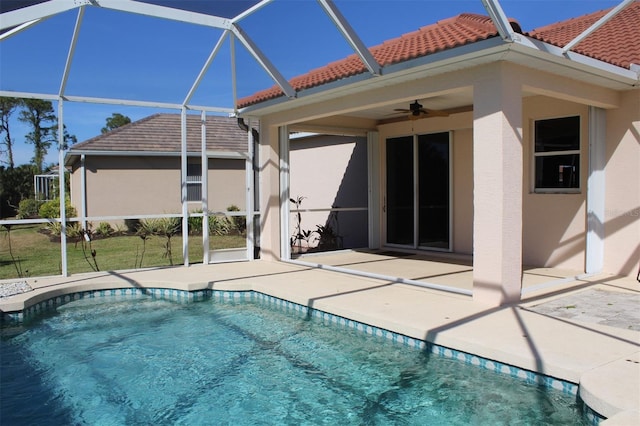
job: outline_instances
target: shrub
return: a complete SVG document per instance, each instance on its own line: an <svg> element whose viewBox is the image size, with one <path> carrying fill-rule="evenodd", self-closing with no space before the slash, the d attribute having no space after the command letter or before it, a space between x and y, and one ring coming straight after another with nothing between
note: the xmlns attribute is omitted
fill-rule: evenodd
<svg viewBox="0 0 640 426"><path fill-rule="evenodd" d="M189 234L192 235L198 235L202 233L203 219L203 217L197 217L189 216L188 219L188 224ZM191 213L202 213L202 209L200 209L193 212Z"/></svg>
<svg viewBox="0 0 640 426"><path fill-rule="evenodd" d="M22 199L33 197L34 191L33 177L35 168L31 165L22 165L14 168L7 168L0 165L0 219L12 217L17 214L16 208Z"/></svg>
<svg viewBox="0 0 640 426"><path fill-rule="evenodd" d="M168 258L171 266L173 266L171 238L180 232L182 222L180 217L168 217L170 218L148 219L141 221L141 225L137 233L140 236L145 239L150 235L157 235L166 238L164 258Z"/></svg>
<svg viewBox="0 0 640 426"><path fill-rule="evenodd" d="M67 223L66 231L67 238L72 239L80 239L83 235L83 231L79 223ZM53 222L45 225L44 229L48 230L51 235L56 236L60 236L62 231L62 227L60 222Z"/></svg>
<svg viewBox="0 0 640 426"><path fill-rule="evenodd" d="M43 202L32 198L26 198L21 200L19 204L17 217L20 219L24 219L33 218L38 216L39 210Z"/></svg>
<svg viewBox="0 0 640 426"><path fill-rule="evenodd" d="M67 236L68 238L73 239L79 239L83 238L84 232L80 224L76 222L75 223L67 224L67 230L66 228Z"/></svg>
<svg viewBox="0 0 640 426"><path fill-rule="evenodd" d="M108 222L100 222L98 226L95 231L95 235L96 234L103 237L107 237L113 234L114 232L113 228L111 226Z"/></svg>
<svg viewBox="0 0 640 426"><path fill-rule="evenodd" d="M232 216L231 219L233 223L234 228L236 229L238 233L243 234L245 233L246 229L246 218L241 216ZM239 207L236 206L236 205L232 205L227 208L227 211L231 212L235 212L240 211Z"/></svg>
<svg viewBox="0 0 640 426"><path fill-rule="evenodd" d="M127 230L125 225L121 223L116 223L114 226L114 232L117 234L124 234L126 230Z"/></svg>
<svg viewBox="0 0 640 426"><path fill-rule="evenodd" d="M60 199L55 199L46 202L41 205L39 209L39 215L44 218L56 218L60 217ZM66 217L73 217L77 216L75 208L70 204L70 200L68 198L65 203Z"/></svg>
<svg viewBox="0 0 640 426"><path fill-rule="evenodd" d="M232 225L228 218L224 216L210 216L209 219L209 231L210 235L227 235L230 231L232 229Z"/></svg>
<svg viewBox="0 0 640 426"><path fill-rule="evenodd" d="M128 232L134 234L138 231L141 226L141 221L138 219L124 219L124 224Z"/></svg>
<svg viewBox="0 0 640 426"><path fill-rule="evenodd" d="M140 221L139 231L147 234L148 235L171 236L176 235L181 230L181 219L178 217L147 219Z"/></svg>
<svg viewBox="0 0 640 426"><path fill-rule="evenodd" d="M228 235L234 226L231 220L224 216L209 216L208 220L209 228L209 235ZM202 233L203 223L203 217L188 217L189 233L192 235L197 235ZM197 210L193 213L202 213L202 210Z"/></svg>

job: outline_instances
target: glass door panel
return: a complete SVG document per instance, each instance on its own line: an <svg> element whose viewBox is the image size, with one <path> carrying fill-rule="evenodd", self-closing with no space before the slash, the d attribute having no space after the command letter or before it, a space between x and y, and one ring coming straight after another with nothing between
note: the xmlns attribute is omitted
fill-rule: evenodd
<svg viewBox="0 0 640 426"><path fill-rule="evenodd" d="M450 246L450 161L449 133L445 132L418 136L418 202L419 206L418 211L418 247L449 250Z"/></svg>
<svg viewBox="0 0 640 426"><path fill-rule="evenodd" d="M386 163L387 167L386 180L386 194L387 243L414 246L414 171L413 136L388 139L386 145Z"/></svg>

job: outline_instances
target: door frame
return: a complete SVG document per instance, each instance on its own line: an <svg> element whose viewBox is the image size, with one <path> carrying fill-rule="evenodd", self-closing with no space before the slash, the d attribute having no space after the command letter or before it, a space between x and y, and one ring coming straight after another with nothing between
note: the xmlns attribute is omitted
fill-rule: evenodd
<svg viewBox="0 0 640 426"><path fill-rule="evenodd" d="M383 246L386 247L407 250L432 251L439 252L453 252L453 206L454 196L453 192L454 184L453 179L454 175L453 170L454 163L453 158L454 150L453 131L438 131L417 133L405 135L389 135L385 137L381 157L383 163L382 190L382 202L380 207L382 219L381 223L383 231ZM419 170L418 157L416 154L418 145L418 137L423 135L436 134L438 133L449 133L448 144L449 166L448 164L449 194L448 219L449 220L448 239L448 247L444 248L421 246L419 242L419 223L418 174ZM413 203L414 215L413 234L413 244L409 245L392 243L388 242L388 238L387 191L387 182L388 166L386 161L387 147L387 143L389 139L404 137L411 136L413 140L413 174L414 180Z"/></svg>

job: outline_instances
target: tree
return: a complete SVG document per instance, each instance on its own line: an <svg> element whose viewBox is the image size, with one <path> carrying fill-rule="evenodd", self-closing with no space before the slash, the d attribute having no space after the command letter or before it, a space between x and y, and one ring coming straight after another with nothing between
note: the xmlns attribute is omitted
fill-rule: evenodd
<svg viewBox="0 0 640 426"><path fill-rule="evenodd" d="M112 115L106 119L106 127L101 128L101 133L104 134L124 125L131 123L131 119L130 118L119 113L112 113Z"/></svg>
<svg viewBox="0 0 640 426"><path fill-rule="evenodd" d="M0 160L0 162L6 163L10 169L15 166L13 156L13 141L11 137L9 122L11 116L20 105L21 104L21 100L17 98L5 97L0 97L0 134L4 135L0 142L0 146L4 146L4 149L0 148L0 155L6 152L7 160Z"/></svg>
<svg viewBox="0 0 640 426"><path fill-rule="evenodd" d="M63 125L63 138L64 143L63 148L64 150L68 149L69 146L74 144L77 143L77 137L68 133L66 125ZM54 126L52 131L54 136L54 140L58 141L58 125L57 121L55 126Z"/></svg>
<svg viewBox="0 0 640 426"><path fill-rule="evenodd" d="M36 172L40 174L43 170L43 165L44 159L52 142L56 140L56 136L57 120L51 101L36 99L25 99L21 102L24 108L20 113L19 120L31 126L32 130L25 136L26 142L34 145L34 156L32 160L36 168Z"/></svg>
<svg viewBox="0 0 640 426"><path fill-rule="evenodd" d="M22 165L14 168L5 168L0 165L0 218L12 217L16 214L20 201L27 198L33 197L34 191L33 185L34 167L31 165Z"/></svg>

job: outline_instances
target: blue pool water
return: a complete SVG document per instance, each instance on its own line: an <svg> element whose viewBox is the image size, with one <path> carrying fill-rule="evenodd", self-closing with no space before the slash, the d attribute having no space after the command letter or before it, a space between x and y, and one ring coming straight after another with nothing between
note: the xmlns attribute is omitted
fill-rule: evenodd
<svg viewBox="0 0 640 426"><path fill-rule="evenodd" d="M143 296L133 299L104 298L79 300L57 308L57 312L24 326L3 327L0 354L0 425L269 425L274 424L389 425L580 425L585 423L576 397L551 389L542 389L506 376L347 329L324 325L315 319L278 312L253 303L224 303L213 301L183 304Z"/></svg>

